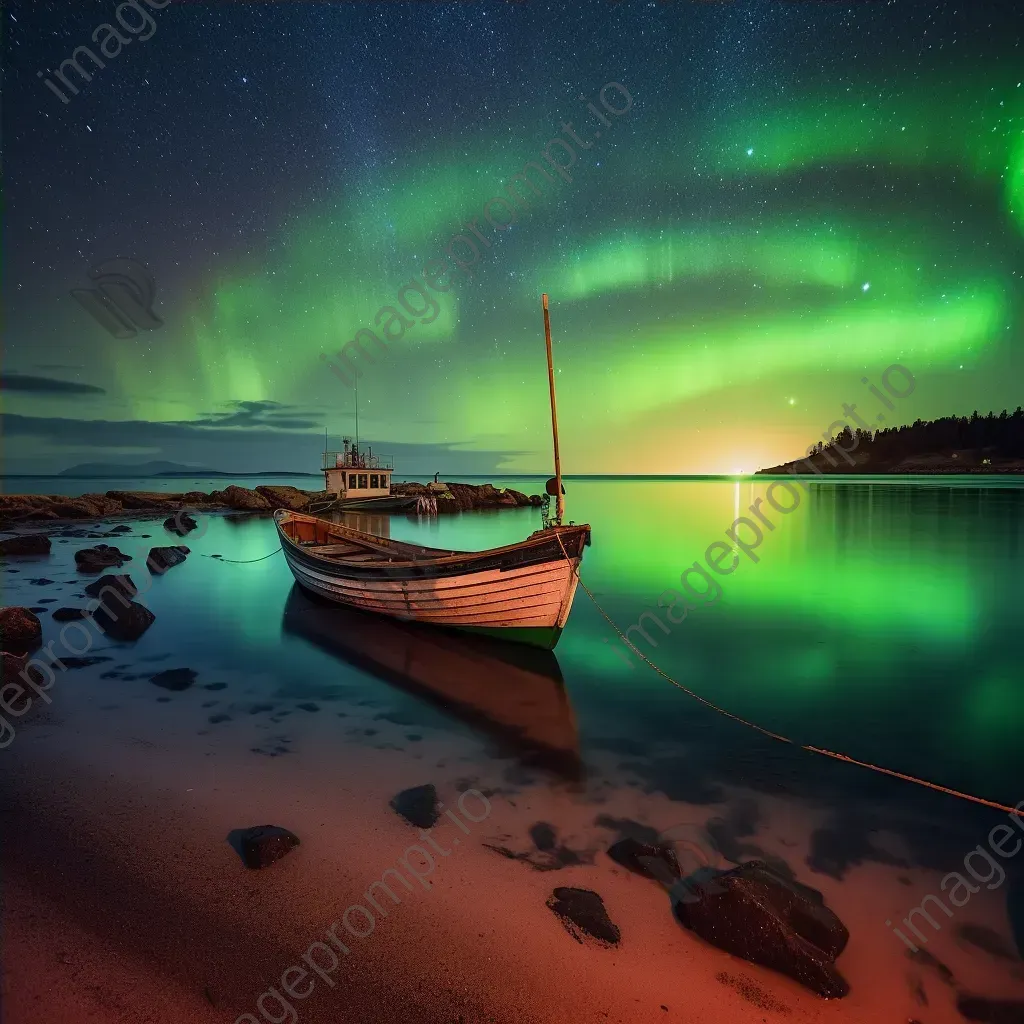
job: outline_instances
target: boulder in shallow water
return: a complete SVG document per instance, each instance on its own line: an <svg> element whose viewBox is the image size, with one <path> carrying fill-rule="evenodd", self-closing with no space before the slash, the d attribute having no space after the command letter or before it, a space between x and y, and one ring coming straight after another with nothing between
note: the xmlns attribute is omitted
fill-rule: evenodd
<svg viewBox="0 0 1024 1024"><path fill-rule="evenodd" d="M257 511L268 510L272 507L266 497L254 490L234 485L229 485L220 494L223 503L236 510Z"/></svg>
<svg viewBox="0 0 1024 1024"><path fill-rule="evenodd" d="M190 552L188 547L181 545L177 546L152 547L147 557L147 565L152 574L161 575L170 568L182 563Z"/></svg>
<svg viewBox="0 0 1024 1024"><path fill-rule="evenodd" d="M0 686L7 683L14 683L20 685L31 680L45 688L46 681L37 667L28 665L29 659L28 654L19 655L4 651L0 653ZM7 698L12 704L21 694L17 697L11 696L8 692Z"/></svg>
<svg viewBox="0 0 1024 1024"><path fill-rule="evenodd" d="M24 654L41 646L42 640L41 624L37 616L26 607L12 606L0 608L0 645L4 651L19 654Z"/></svg>
<svg viewBox="0 0 1024 1024"><path fill-rule="evenodd" d="M190 668L179 668L162 671L150 677L150 681L161 688L173 691L182 691L191 687L197 677L197 672Z"/></svg>
<svg viewBox="0 0 1024 1024"><path fill-rule="evenodd" d="M301 511L310 503L311 499L307 493L297 488L289 486L261 485L254 489L266 499L270 506L275 509L281 508L293 511Z"/></svg>
<svg viewBox="0 0 1024 1024"><path fill-rule="evenodd" d="M580 943L584 941L583 936L589 936L604 944L611 945L618 944L621 932L609 917L599 894L590 890L568 887L559 887L554 890L546 905L559 917L567 931Z"/></svg>
<svg viewBox="0 0 1024 1024"><path fill-rule="evenodd" d="M97 664L113 660L108 656L98 656L80 657L67 655L63 655L60 660L66 670L85 668Z"/></svg>
<svg viewBox="0 0 1024 1024"><path fill-rule="evenodd" d="M105 493L105 497L113 499L121 504L123 508L132 510L165 508L170 503L181 500L181 494L177 493L111 490Z"/></svg>
<svg viewBox="0 0 1024 1024"><path fill-rule="evenodd" d="M193 517L184 512L180 512L166 519L163 523L165 529L180 536L184 536L188 533L198 528L198 524Z"/></svg>
<svg viewBox="0 0 1024 1024"><path fill-rule="evenodd" d="M87 617L88 613L85 609L65 607L61 607L53 610L52 617L54 621L63 622L78 620Z"/></svg>
<svg viewBox="0 0 1024 1024"><path fill-rule="evenodd" d="M826 907L818 890L785 880L761 861L753 861L726 872L703 871L678 883L673 892L673 910L680 923L708 942L733 955L787 975L825 998L841 998L849 992L849 985L836 969L833 961L845 947L850 934L837 916Z"/></svg>
<svg viewBox="0 0 1024 1024"><path fill-rule="evenodd" d="M235 839L233 844L238 849L247 868L254 869L261 869L284 857L301 842L298 837L285 828L272 825L264 825L250 828L233 833L229 839Z"/></svg>
<svg viewBox="0 0 1024 1024"><path fill-rule="evenodd" d="M674 850L670 844L649 844L627 836L608 848L607 853L610 858L621 866L634 873L663 884L668 889L680 878L680 867Z"/></svg>
<svg viewBox="0 0 1024 1024"><path fill-rule="evenodd" d="M59 519L85 519L98 518L122 511L123 507L120 501L101 494L86 494L76 498L53 496L48 507Z"/></svg>
<svg viewBox="0 0 1024 1024"><path fill-rule="evenodd" d="M104 601L113 596L110 591L130 599L137 594L137 589L129 574L105 574L98 579L86 585L84 589L85 593L93 597L99 597Z"/></svg>
<svg viewBox="0 0 1024 1024"><path fill-rule="evenodd" d="M49 537L41 534L27 534L0 540L0 556L14 556L45 555L50 553L51 547L51 541Z"/></svg>
<svg viewBox="0 0 1024 1024"><path fill-rule="evenodd" d="M155 615L146 607L130 600L125 606L111 607L111 604L103 603L93 612L93 619L107 635L116 640L125 641L133 641L139 638L155 620Z"/></svg>
<svg viewBox="0 0 1024 1024"><path fill-rule="evenodd" d="M433 827L440 815L437 806L437 793L434 784L428 784L401 791L390 802L391 808L413 825L424 829Z"/></svg>
<svg viewBox="0 0 1024 1024"><path fill-rule="evenodd" d="M119 567L126 561L130 561L131 557L121 552L117 547L101 544L91 548L81 549L75 553L75 559L78 570L82 572L97 573L106 568Z"/></svg>

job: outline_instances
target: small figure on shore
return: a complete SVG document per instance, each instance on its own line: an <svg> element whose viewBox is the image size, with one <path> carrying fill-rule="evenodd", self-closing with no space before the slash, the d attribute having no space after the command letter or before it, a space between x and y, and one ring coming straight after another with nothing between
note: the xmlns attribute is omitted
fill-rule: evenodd
<svg viewBox="0 0 1024 1024"><path fill-rule="evenodd" d="M438 472L435 472L434 481L435 484L438 483L439 474L439 470Z"/></svg>

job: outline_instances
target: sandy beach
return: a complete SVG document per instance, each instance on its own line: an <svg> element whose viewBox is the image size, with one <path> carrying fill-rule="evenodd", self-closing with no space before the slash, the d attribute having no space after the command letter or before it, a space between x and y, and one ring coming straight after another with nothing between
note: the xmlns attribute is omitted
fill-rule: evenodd
<svg viewBox="0 0 1024 1024"><path fill-rule="evenodd" d="M663 826L729 810L685 804L609 783L598 764L582 784L539 777L511 761L481 762L479 743L426 736L412 755L395 751L407 729L374 717L374 708L333 702L334 713L309 714L289 726L293 756L263 757L251 751L275 727L248 715L217 736L186 734L194 709L175 705L159 720L146 721L137 708L97 706L87 669L63 681L59 702L29 722L5 761L3 806L9 1020L229 1021L255 1011L256 1002L301 956L416 840L416 830L387 807L394 792L430 780L451 807L469 785L489 794L490 813L466 835L442 817L433 834L451 856L439 860L426 888L407 893L365 940L353 939L329 986L323 980L304 1000L264 1001L268 1019L318 1021L537 1022L572 1020L627 1022L807 1021L962 1021L941 967L912 962L881 923L938 886L936 874L865 864L840 883L800 870L801 880L819 886L852 935L838 963L853 988L846 1000L824 1001L787 979L713 949L678 926L659 887L623 872L602 853L612 835L594 823L601 816ZM930 953L954 972L958 988L1009 998L1024 993L1022 970L958 944L950 927L928 944ZM599 891L623 938L615 949L576 943L544 904L554 885L579 886ZM785 801L755 797L761 822L755 842L796 866L802 864L814 819ZM230 829L265 822L283 823L303 839L297 851L261 872L247 871L225 839ZM537 821L555 822L560 839L588 862L547 872L495 853L486 843L530 853L529 828ZM979 897L970 907L970 920L1005 933L998 900Z"/></svg>

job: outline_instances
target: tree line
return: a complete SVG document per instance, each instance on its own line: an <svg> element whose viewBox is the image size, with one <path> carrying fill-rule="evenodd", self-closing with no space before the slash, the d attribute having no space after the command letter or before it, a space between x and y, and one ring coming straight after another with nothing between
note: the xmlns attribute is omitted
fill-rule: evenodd
<svg viewBox="0 0 1024 1024"><path fill-rule="evenodd" d="M972 450L982 453L985 457L1024 458L1024 408L1019 406L1012 414L1005 410L998 414L991 412L983 416L976 410L969 416L950 416L930 421L916 420L913 424L885 428L874 431L847 426L829 441L820 441L811 450L810 454L829 453L835 459L838 448L868 455L871 463L897 463L907 457Z"/></svg>

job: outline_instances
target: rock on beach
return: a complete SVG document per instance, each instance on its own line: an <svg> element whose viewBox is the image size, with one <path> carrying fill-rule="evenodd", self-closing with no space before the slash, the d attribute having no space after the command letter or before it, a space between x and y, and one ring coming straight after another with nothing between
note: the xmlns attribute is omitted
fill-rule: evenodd
<svg viewBox="0 0 1024 1024"><path fill-rule="evenodd" d="M546 905L559 917L567 931L579 942L584 942L584 936L590 937L605 945L616 945L620 939L620 929L611 921L600 895L590 890L571 887L555 888Z"/></svg>
<svg viewBox="0 0 1024 1024"><path fill-rule="evenodd" d="M155 616L148 608L136 602L129 601L121 607L113 608L105 604L100 604L93 613L93 619L108 636L118 641L133 641L139 638L155 620Z"/></svg>
<svg viewBox="0 0 1024 1024"><path fill-rule="evenodd" d="M68 520L99 519L114 515L137 518L157 513L174 520L172 513L198 509L268 512L281 508L300 512L312 502L330 497L322 489L306 490L286 485L259 485L253 489L230 483L222 489L208 493L199 491L177 492L109 490L104 494L87 494L80 496L13 494L0 495L0 525L12 529L23 522L46 520ZM543 503L539 495L527 495L511 488L499 488L492 484L399 482L392 485L393 495L435 498L438 513L486 509L538 507Z"/></svg>
<svg viewBox="0 0 1024 1024"><path fill-rule="evenodd" d="M27 534L0 540L0 556L23 556L46 555L50 553L51 547L51 541L49 537L42 534Z"/></svg>
<svg viewBox="0 0 1024 1024"><path fill-rule="evenodd" d="M132 561L131 556L120 551L117 547L101 544L91 548L86 548L76 551L74 556L77 568L80 572L97 573L106 568L119 567L126 561Z"/></svg>
<svg viewBox="0 0 1024 1024"><path fill-rule="evenodd" d="M4 651L16 654L23 654L36 649L42 645L42 630L39 618L26 607L10 606L0 608L0 645Z"/></svg>
<svg viewBox="0 0 1024 1024"><path fill-rule="evenodd" d="M432 783L400 791L390 802L392 809L412 825L424 829L433 827L440 815L437 805L437 791Z"/></svg>

